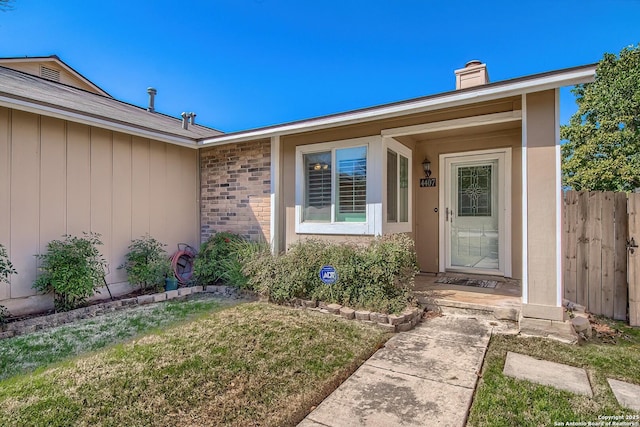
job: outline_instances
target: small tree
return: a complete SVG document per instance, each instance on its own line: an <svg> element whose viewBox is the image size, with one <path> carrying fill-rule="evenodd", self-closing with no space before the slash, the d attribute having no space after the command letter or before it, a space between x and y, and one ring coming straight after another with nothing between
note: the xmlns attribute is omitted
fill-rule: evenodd
<svg viewBox="0 0 640 427"><path fill-rule="evenodd" d="M77 307L86 302L103 284L106 262L97 247L102 244L98 233L84 233L84 237L65 235L63 240L55 240L48 243L47 252L36 256L41 262L41 269L42 273L36 280L33 286L36 290L54 294L54 304L56 311L67 311Z"/></svg>
<svg viewBox="0 0 640 427"><path fill-rule="evenodd" d="M9 283L9 276L12 274L17 274L17 272L13 266L9 258L5 247L0 243L0 283Z"/></svg>
<svg viewBox="0 0 640 427"><path fill-rule="evenodd" d="M125 257L125 262L117 268L124 268L127 273L129 283L133 285L139 285L143 291L161 289L164 277L170 272L170 263L163 247L166 245L147 235L138 239L133 240Z"/></svg>
<svg viewBox="0 0 640 427"><path fill-rule="evenodd" d="M562 146L562 159L563 185L579 190L630 191L640 186L640 45L623 48L618 57L608 52L598 64L594 82L577 86L573 89L579 109L571 118L569 125L561 126L561 138L568 141Z"/></svg>
<svg viewBox="0 0 640 427"><path fill-rule="evenodd" d="M0 243L0 283L9 283L9 276L12 274L17 274L17 272L13 266L9 258L5 247ZM6 323L8 318L10 314L7 308L0 304L0 327Z"/></svg>

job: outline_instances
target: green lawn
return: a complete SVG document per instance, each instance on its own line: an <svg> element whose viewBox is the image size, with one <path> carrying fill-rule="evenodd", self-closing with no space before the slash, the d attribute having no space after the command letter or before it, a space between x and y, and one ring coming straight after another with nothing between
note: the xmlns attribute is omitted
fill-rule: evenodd
<svg viewBox="0 0 640 427"><path fill-rule="evenodd" d="M626 327L622 323L602 321L604 333L581 345L568 345L549 340L499 335L492 337L485 359L482 375L472 406L468 424L475 427L486 426L552 426L557 422L598 422L599 415L621 415L634 413L619 406L605 379L610 378L640 384L640 329ZM557 389L507 377L502 374L507 351L517 352L537 358L583 368L587 371L594 394L593 398L577 395ZM613 327L613 335L607 326Z"/></svg>
<svg viewBox="0 0 640 427"><path fill-rule="evenodd" d="M9 339L0 340L0 380L22 372L29 371L76 355L101 349L108 345L123 341L144 333L218 310L236 301L232 300L222 300L206 294L200 294L192 297L185 301L177 301L133 307L129 309L108 313L98 317L85 319L69 324Z"/></svg>
<svg viewBox="0 0 640 427"><path fill-rule="evenodd" d="M375 327L317 313L260 303L251 303L217 311L192 321L90 354L29 373L17 375L0 382L0 426L40 426L95 425L115 426L236 425L295 425L390 336Z"/></svg>

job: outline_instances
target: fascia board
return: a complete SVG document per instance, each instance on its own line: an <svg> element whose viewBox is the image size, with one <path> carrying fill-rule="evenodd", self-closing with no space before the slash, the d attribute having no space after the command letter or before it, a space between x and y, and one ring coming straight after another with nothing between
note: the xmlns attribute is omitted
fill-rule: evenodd
<svg viewBox="0 0 640 427"><path fill-rule="evenodd" d="M141 128L99 118L39 104L11 98L4 96L0 96L0 106L4 107L28 112L98 127L114 131L182 146L197 149L198 147L194 139L179 137L151 131Z"/></svg>
<svg viewBox="0 0 640 427"><path fill-rule="evenodd" d="M418 113L459 106L471 103L489 101L501 98L554 89L560 87L574 85L593 81L595 73L596 65L577 70L514 82L496 87L478 88L471 91L456 92L441 96L432 97L417 101L391 105L345 113L335 116L324 117L266 128L252 130L231 135L225 135L199 140L199 146L213 146L285 135L293 133L313 131L335 126L342 126L369 121L395 117L401 115Z"/></svg>

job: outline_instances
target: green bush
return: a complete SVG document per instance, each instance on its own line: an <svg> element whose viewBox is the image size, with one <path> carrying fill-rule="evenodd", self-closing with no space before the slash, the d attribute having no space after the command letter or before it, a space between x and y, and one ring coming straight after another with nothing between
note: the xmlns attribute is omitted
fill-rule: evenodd
<svg viewBox="0 0 640 427"><path fill-rule="evenodd" d="M36 256L41 262L40 269L42 273L36 280L33 286L36 290L48 293L53 291L54 297L54 304L56 311L67 311L77 307L82 304L95 293L97 289L103 285L104 271L107 264L97 247L102 244L97 233L84 233L84 237L65 235L63 240L55 240L47 243L47 252Z"/></svg>
<svg viewBox="0 0 640 427"><path fill-rule="evenodd" d="M236 234L228 232L221 232L212 236L205 242L201 244L200 250L194 261L194 277L197 283L201 285L206 285L225 282L225 274L229 275L230 268L238 270L236 250L244 241L242 237Z"/></svg>
<svg viewBox="0 0 640 427"><path fill-rule="evenodd" d="M9 283L9 276L12 274L17 274L17 272L10 261L5 247L0 243L0 283Z"/></svg>
<svg viewBox="0 0 640 427"><path fill-rule="evenodd" d="M148 235L146 235L138 239L133 240L128 247L129 251L125 256L125 262L117 268L121 269L125 269L130 285L140 285L142 292L163 290L164 278L171 274L171 266L170 261L164 249L166 244L160 242Z"/></svg>
<svg viewBox="0 0 640 427"><path fill-rule="evenodd" d="M9 317L10 317L10 313L8 309L4 306L0 304L0 330L4 330L4 326L7 322Z"/></svg>
<svg viewBox="0 0 640 427"><path fill-rule="evenodd" d="M403 233L376 238L369 245L343 244L333 244L325 241L310 239L293 244L287 253L273 256L266 251L258 251L243 261L244 267L243 271L249 278L248 286L266 296L275 302L289 302L295 298L307 298L326 301L368 310L388 313L402 311L412 300L412 291L417 267L413 241ZM319 279L319 271L322 266L327 264L335 267L338 273L338 281L331 285L326 285Z"/></svg>

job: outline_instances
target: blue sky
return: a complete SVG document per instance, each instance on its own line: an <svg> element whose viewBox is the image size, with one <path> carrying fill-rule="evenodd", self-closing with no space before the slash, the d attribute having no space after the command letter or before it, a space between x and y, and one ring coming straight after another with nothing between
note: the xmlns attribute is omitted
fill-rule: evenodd
<svg viewBox="0 0 640 427"><path fill-rule="evenodd" d="M455 88L454 70L475 58L487 63L491 82L599 61L604 52L618 53L623 47L640 42L640 0L539 0L531 2L504 1L366 0L193 0L186 2L162 0L57 0L13 0L13 10L0 14L0 56L45 56L54 54L118 99L146 107L148 86L157 87L156 110L177 117L183 111L196 111L199 123L229 132L297 120L447 91ZM574 97L567 89L561 93L561 119L564 123L575 110Z"/></svg>

